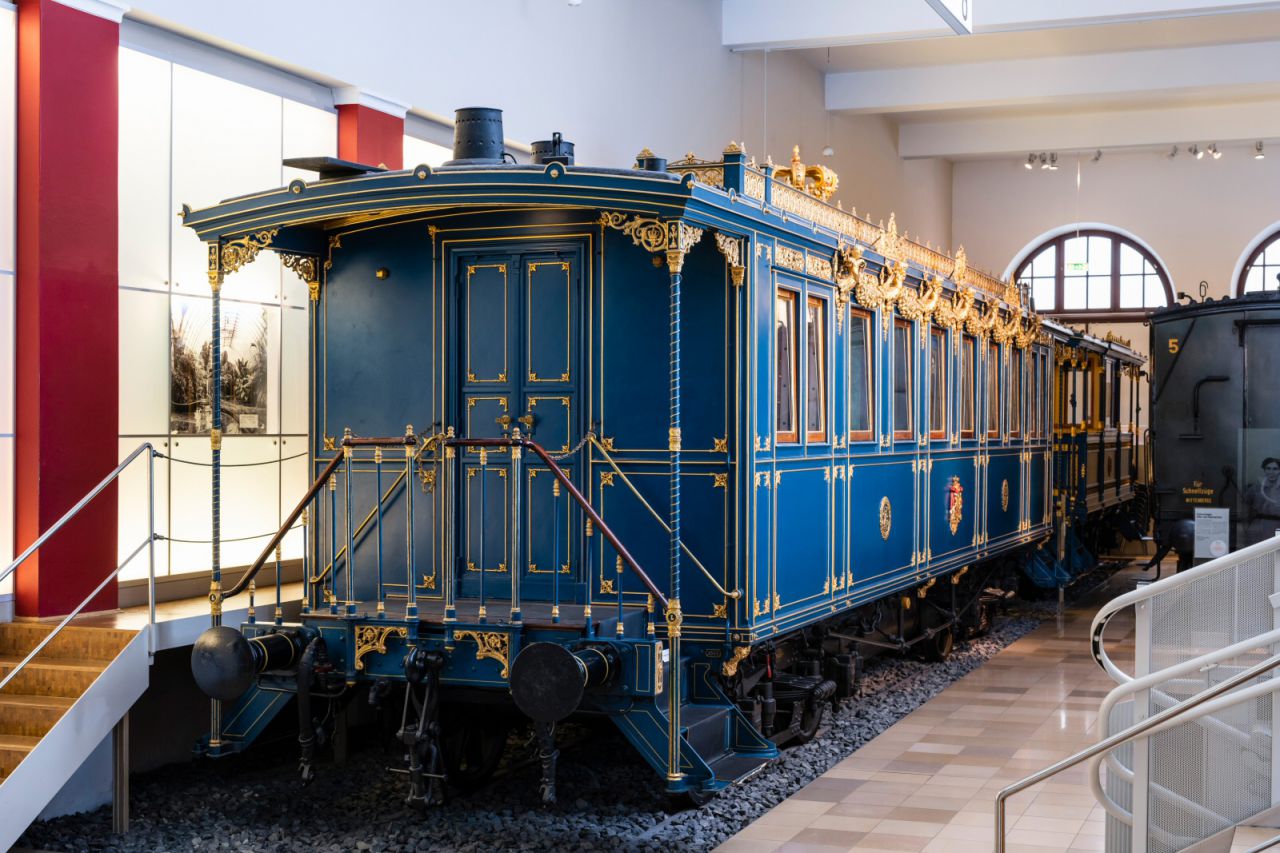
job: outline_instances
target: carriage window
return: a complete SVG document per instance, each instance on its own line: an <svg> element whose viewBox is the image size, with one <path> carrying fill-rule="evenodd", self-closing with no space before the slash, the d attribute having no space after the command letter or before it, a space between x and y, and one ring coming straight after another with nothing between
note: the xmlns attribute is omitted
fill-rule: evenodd
<svg viewBox="0 0 1280 853"><path fill-rule="evenodd" d="M1028 435L1037 438L1041 435L1042 371L1041 355L1033 350L1030 354L1030 367L1028 393Z"/></svg>
<svg viewBox="0 0 1280 853"><path fill-rule="evenodd" d="M900 439L909 439L913 437L912 386L912 360L911 327L908 322L897 320L894 327L894 413L894 437Z"/></svg>
<svg viewBox="0 0 1280 853"><path fill-rule="evenodd" d="M806 431L807 441L826 441L826 381L825 300L810 295L807 301L806 345L807 349L806 378L807 387L806 408Z"/></svg>
<svg viewBox="0 0 1280 853"><path fill-rule="evenodd" d="M873 388L871 368L870 339L870 315L851 310L849 331L850 353L849 367L850 375L850 440L872 441L872 406Z"/></svg>
<svg viewBox="0 0 1280 853"><path fill-rule="evenodd" d="M793 292L780 290L777 295L775 336L776 340L776 425L778 443L797 441L797 402L796 379L797 368L795 348L796 335L795 312L797 295Z"/></svg>
<svg viewBox="0 0 1280 853"><path fill-rule="evenodd" d="M930 371L930 388L929 427L931 439L945 439L947 435L947 380L945 334L941 329L932 329L930 335L929 363Z"/></svg>
<svg viewBox="0 0 1280 853"><path fill-rule="evenodd" d="M1000 398L999 375L999 366L1000 350L998 345L992 344L988 346L987 361L987 432L989 436L997 436L999 432L999 402Z"/></svg>
<svg viewBox="0 0 1280 853"><path fill-rule="evenodd" d="M1012 354L1011 365L1011 376L1009 401L1010 409L1008 420L1010 434L1017 435L1021 433L1021 390L1022 382L1023 352L1014 350Z"/></svg>
<svg viewBox="0 0 1280 853"><path fill-rule="evenodd" d="M961 351L960 428L962 437L973 438L975 427L975 340L971 337L965 336L962 341Z"/></svg>

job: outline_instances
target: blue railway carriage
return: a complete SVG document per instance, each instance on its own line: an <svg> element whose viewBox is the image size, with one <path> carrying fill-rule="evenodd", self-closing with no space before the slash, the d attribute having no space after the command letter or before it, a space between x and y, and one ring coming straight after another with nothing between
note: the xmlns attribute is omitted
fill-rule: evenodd
<svg viewBox="0 0 1280 853"><path fill-rule="evenodd" d="M195 678L213 699L208 754L243 750L296 693L303 778L312 775L317 699L401 702L411 798L438 801L448 783L474 785L494 770L513 719L533 723L542 759L542 796L555 798L555 724L575 714L609 718L674 794L699 801L757 771L785 744L813 737L831 699L854 694L862 656L884 649L945 657L957 633L979 629L990 579L1053 536L1056 379L1064 353L1096 344L1038 319L1017 289L944 255L831 203L837 176L821 167L759 165L732 142L716 160L667 163L643 151L634 169L575 166L560 150L523 165L503 164L500 148L477 151L461 134L453 163L394 172L326 159L307 163L320 177L183 214L206 244L215 303L223 279L270 249L310 287L311 397L314 484L249 571L224 578L216 556L211 589L214 623L192 653ZM225 598L254 594L255 578L289 528L305 530L305 595L299 623L254 619L235 627L219 625ZM220 496L220 421L213 425L215 515Z"/></svg>

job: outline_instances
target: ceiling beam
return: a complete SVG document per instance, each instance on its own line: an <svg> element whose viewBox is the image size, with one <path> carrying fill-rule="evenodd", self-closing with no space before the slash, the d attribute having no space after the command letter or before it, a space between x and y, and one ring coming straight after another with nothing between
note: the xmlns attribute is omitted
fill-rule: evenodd
<svg viewBox="0 0 1280 853"><path fill-rule="evenodd" d="M1280 102L1273 101L1265 103L1212 104L1142 110L1106 110L1038 116L1017 116L904 123L899 126L898 150L902 158L978 159L1005 156L1025 157L1029 151L1091 151L1095 149L1148 148L1211 142L1225 143L1280 139Z"/></svg>
<svg viewBox="0 0 1280 853"><path fill-rule="evenodd" d="M1066 105L1157 94L1202 93L1207 97L1216 90L1245 91L1251 88L1273 92L1280 84L1280 41L1261 42L1132 51L1092 55L1054 56L936 66L865 70L832 74L826 76L826 108L832 110L860 113L887 113L1047 104Z"/></svg>
<svg viewBox="0 0 1280 853"><path fill-rule="evenodd" d="M925 0L895 0L891 3L852 3L847 0L789 0L784 9L774 0L722 0L722 43L733 50L785 49L822 47L948 36L953 34ZM1280 10L1280 2L1239 2L1235 0L1077 0L979 0L974 13L974 33L1008 32L1244 12Z"/></svg>

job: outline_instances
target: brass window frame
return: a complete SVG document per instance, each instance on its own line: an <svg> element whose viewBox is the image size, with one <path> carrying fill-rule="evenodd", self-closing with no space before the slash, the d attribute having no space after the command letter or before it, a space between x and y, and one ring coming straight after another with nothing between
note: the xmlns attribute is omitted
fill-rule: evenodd
<svg viewBox="0 0 1280 853"><path fill-rule="evenodd" d="M778 287L775 294L774 344L777 345L779 326L777 313L784 303L788 303L790 339L790 356L789 363L791 383L790 406L793 430L781 430L777 421L777 412L781 397L781 377L777 373L777 368L781 361L780 354L775 352L774 363L775 368L774 383L775 444L794 444L799 442L799 425L800 411L798 391L799 382L797 313L796 309L799 301L799 291Z"/></svg>
<svg viewBox="0 0 1280 853"><path fill-rule="evenodd" d="M849 337L850 353L852 349L853 336L852 331L854 322L862 324L865 359L865 384L867 407L866 411L868 428L864 430L849 430L848 441L875 441L876 423L876 399L874 379L875 345L872 314L866 311L851 308L849 319L850 332ZM852 419L852 384L849 389L850 409L850 423ZM852 358L850 354L850 383L856 378L852 369Z"/></svg>

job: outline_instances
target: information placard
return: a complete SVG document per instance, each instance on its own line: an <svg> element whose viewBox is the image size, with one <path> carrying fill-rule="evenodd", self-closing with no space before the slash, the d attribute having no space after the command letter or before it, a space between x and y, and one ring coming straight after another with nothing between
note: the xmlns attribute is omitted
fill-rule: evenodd
<svg viewBox="0 0 1280 853"><path fill-rule="evenodd" d="M1228 508L1198 507L1194 511L1195 538L1194 551L1194 558L1218 558L1228 553L1230 537L1230 512Z"/></svg>

